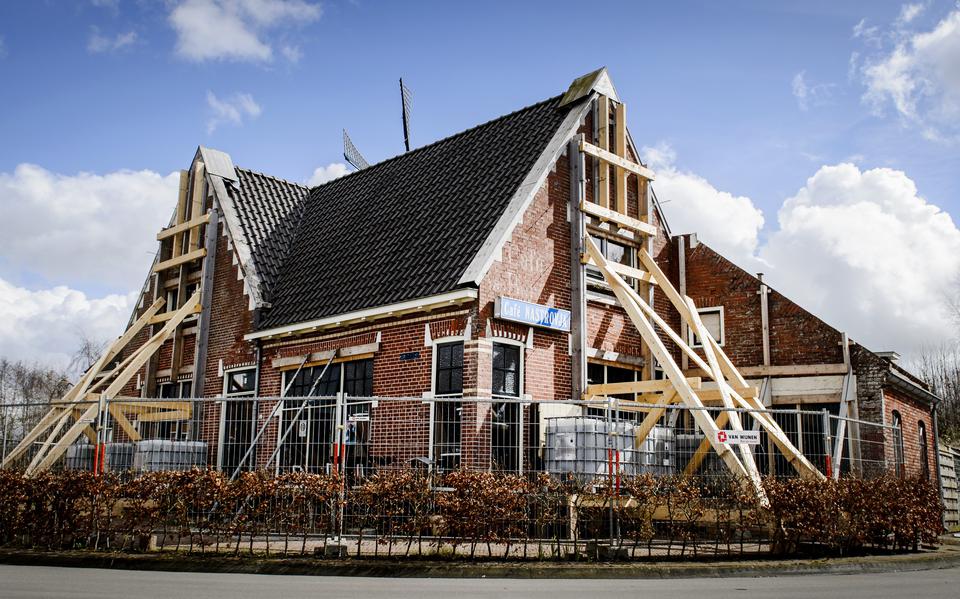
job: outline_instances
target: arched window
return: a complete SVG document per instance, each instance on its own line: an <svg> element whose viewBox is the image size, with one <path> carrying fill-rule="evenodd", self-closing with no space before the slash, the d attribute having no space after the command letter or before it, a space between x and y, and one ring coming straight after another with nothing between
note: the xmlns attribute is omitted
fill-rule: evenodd
<svg viewBox="0 0 960 599"><path fill-rule="evenodd" d="M918 428L919 452L920 457L921 473L924 478L929 478L930 473L929 470L928 445L926 427L924 421L918 421Z"/></svg>
<svg viewBox="0 0 960 599"><path fill-rule="evenodd" d="M892 413L892 421L894 438L895 460L895 470L901 477L904 473L904 456L903 425L902 418L899 412L895 410Z"/></svg>

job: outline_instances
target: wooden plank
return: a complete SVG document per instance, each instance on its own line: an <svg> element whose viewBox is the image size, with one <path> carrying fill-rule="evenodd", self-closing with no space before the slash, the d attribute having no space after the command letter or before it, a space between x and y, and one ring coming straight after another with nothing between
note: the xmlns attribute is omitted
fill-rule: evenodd
<svg viewBox="0 0 960 599"><path fill-rule="evenodd" d="M193 410L177 410L173 411L156 411L145 414L137 418L141 422L151 422L174 421L186 420L190 418Z"/></svg>
<svg viewBox="0 0 960 599"><path fill-rule="evenodd" d="M158 273L182 264L203 258L206 254L206 248L200 248L159 263L154 266L153 271Z"/></svg>
<svg viewBox="0 0 960 599"><path fill-rule="evenodd" d="M776 366L746 366L737 368L741 375L752 378L790 376L815 376L838 375L846 374L847 368L843 363L831 364L792 365ZM702 373L689 369L684 372L689 376L696 376Z"/></svg>
<svg viewBox="0 0 960 599"><path fill-rule="evenodd" d="M202 225L208 223L210 220L210 214L208 213L199 216L190 220L161 230L156 237L159 242L174 235Z"/></svg>
<svg viewBox="0 0 960 599"><path fill-rule="evenodd" d="M608 266L613 270L622 276L633 278L643 282L656 284L656 281L650 273L627 265L612 262L608 262ZM584 257L583 264L596 266L596 263L588 257Z"/></svg>
<svg viewBox="0 0 960 599"><path fill-rule="evenodd" d="M130 440L135 442L141 440L142 438L138 431L137 431L119 406L111 402L108 405L108 410L114 419Z"/></svg>
<svg viewBox="0 0 960 599"><path fill-rule="evenodd" d="M635 430L635 436L634 447L640 449L646 438L666 411L666 408L655 408L649 412L639 426ZM669 395L664 397L664 404L670 404L677 402L677 395L676 391L672 391Z"/></svg>
<svg viewBox="0 0 960 599"><path fill-rule="evenodd" d="M622 157L626 157L626 110L625 106L622 102L615 105L615 154ZM622 166L616 165L615 170L616 174L615 209L622 214L627 214L626 196L627 182L627 172Z"/></svg>
<svg viewBox="0 0 960 599"><path fill-rule="evenodd" d="M188 199L190 175L189 171L185 170L181 170L180 175L178 201L173 224L176 225L188 220L186 216ZM172 245L171 257L179 257L182 253L182 245L180 233L176 233L171 241Z"/></svg>
<svg viewBox="0 0 960 599"><path fill-rule="evenodd" d="M61 408L51 408L34 427L14 449L7 454L2 463L2 467L6 468L23 453L56 421L65 413L69 411Z"/></svg>
<svg viewBox="0 0 960 599"><path fill-rule="evenodd" d="M649 181L653 181L655 177L654 172L648 168L628 160L593 144L583 141L580 145L580 150L604 163L622 168L627 171L645 179Z"/></svg>
<svg viewBox="0 0 960 599"><path fill-rule="evenodd" d="M203 163L198 161L194 173L192 194L191 195L192 200L188 217L192 220L196 218L202 213L205 197L206 178L205 177L205 167ZM188 251L194 251L200 248L199 228L190 228L188 234Z"/></svg>
<svg viewBox="0 0 960 599"><path fill-rule="evenodd" d="M605 150L609 147L609 99L602 95L597 98L597 122L598 141L599 147ZM609 200L609 191L610 185L609 166L601 160L598 165L598 172L597 203L604 208L610 209Z"/></svg>
<svg viewBox="0 0 960 599"><path fill-rule="evenodd" d="M163 323L171 319L176 312L164 312L166 313L159 314L151 318L150 324L158 324ZM198 302L194 307L190 314L197 314L201 312L202 306Z"/></svg>
<svg viewBox="0 0 960 599"><path fill-rule="evenodd" d="M710 450L711 445L708 439L704 438L698 447L688 461L683 472L686 475L692 475L697 471ZM722 428L727 422L729 413L725 411L719 414L715 420L717 426Z"/></svg>
<svg viewBox="0 0 960 599"><path fill-rule="evenodd" d="M657 232L656 228L644 222L608 209L590 202L582 201L580 205L581 211L602 220L611 222L622 228L631 230L641 235L652 236L656 236Z"/></svg>
<svg viewBox="0 0 960 599"><path fill-rule="evenodd" d="M646 381L637 381L601 384L591 385L587 386L585 394L593 396L597 396L630 393L644 393L673 391L673 384L668 380L648 380ZM697 389L701 388L701 379L697 377L687 378L688 382L692 388Z"/></svg>
<svg viewBox="0 0 960 599"><path fill-rule="evenodd" d="M94 418L99 408L99 403L95 403L90 405L60 439L56 444L37 465L33 468L28 468L27 473L29 474L36 470L42 471L47 469L65 452L67 447L73 443L84 431L84 429L89 427L89 421Z"/></svg>

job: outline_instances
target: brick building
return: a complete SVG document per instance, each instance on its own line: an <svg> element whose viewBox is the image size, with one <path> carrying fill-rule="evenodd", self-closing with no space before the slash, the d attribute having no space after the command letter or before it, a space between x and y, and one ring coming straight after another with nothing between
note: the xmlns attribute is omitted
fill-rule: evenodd
<svg viewBox="0 0 960 599"><path fill-rule="evenodd" d="M689 235L672 236L642 168L624 169L584 153L581 139L602 148L616 164L641 162L625 123L625 106L604 69L577 79L566 93L313 188L234 166L227 153L201 147L182 177L181 198L170 227L159 233L160 250L131 325L163 297L166 311L151 316L130 347L143 345L184 307L190 312L122 390L122 396L173 398L196 396L242 399L205 403L184 421L133 424L158 427L159 436L206 441L211 463L228 470L237 467L257 430L266 422L256 462L264 463L300 400L287 399L278 419L268 420L280 397L347 395L346 410L367 449L350 459L387 463L422 458L446 467L528 459L519 455L491 455L491 437L498 418L523 428L506 434L535 438L542 413L495 399L581 400L588 385L654 380L664 375L609 286L577 247L582 225L662 318L697 348L698 341L657 287L646 283L635 254L646 250L681 292L692 298L706 327L769 406L825 409L834 414L901 426L902 438L884 440L884 449L903 457L910 472L936 471L935 396L890 356L867 350ZM280 467L319 469L336 458L329 423L335 404L314 402L303 418L307 424L277 457ZM615 223L630 221L649 235L626 235ZM377 398L448 398L441 402L391 402ZM689 377L699 374L686 355L675 353ZM820 426L797 416L797 428ZM118 354L121 364L133 350Z"/></svg>

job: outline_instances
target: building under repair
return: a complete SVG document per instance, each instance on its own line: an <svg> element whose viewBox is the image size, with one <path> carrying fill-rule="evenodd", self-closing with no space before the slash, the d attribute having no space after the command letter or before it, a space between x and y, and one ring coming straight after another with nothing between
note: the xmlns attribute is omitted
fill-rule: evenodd
<svg viewBox="0 0 960 599"><path fill-rule="evenodd" d="M94 462L107 460L98 447L166 441L192 448L193 461L230 472L256 468L315 471L413 464L444 471L456 468L540 470L559 460L550 441L564 430L593 431L627 453L680 430L688 432L684 459L667 456L653 464L678 473L719 466L755 483L762 475L784 473L814 478L833 477L858 467L868 444L875 460L912 474L936 476L936 399L925 384L897 365L896 354L871 352L723 257L692 235L672 235L651 187L656 175L642 164L627 124L626 106L605 69L577 78L564 93L441 140L312 188L235 166L225 152L201 147L181 175L180 194L170 225L158 233L159 251L126 332L5 459L41 471L94 446Z"/></svg>

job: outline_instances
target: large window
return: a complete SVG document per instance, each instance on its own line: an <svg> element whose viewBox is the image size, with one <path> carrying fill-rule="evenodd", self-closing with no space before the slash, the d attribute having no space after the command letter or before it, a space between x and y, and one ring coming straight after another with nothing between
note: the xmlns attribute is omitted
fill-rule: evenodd
<svg viewBox="0 0 960 599"><path fill-rule="evenodd" d="M922 476L928 479L930 475L928 449L928 441L925 423L922 421L918 421L918 435L920 463Z"/></svg>
<svg viewBox="0 0 960 599"><path fill-rule="evenodd" d="M224 376L224 399L221 411L221 427L219 460L221 470L232 474L241 465L241 461L251 445L256 425L256 403L252 398L255 394L256 371L252 368L247 369L227 371ZM253 451L242 465L244 470L252 469Z"/></svg>
<svg viewBox="0 0 960 599"><path fill-rule="evenodd" d="M522 406L516 402L497 402L492 404L491 427L491 455L493 469L504 471L519 471L521 467L520 463L522 435ZM503 398L520 399L522 383L522 347L516 344L494 343L492 365L492 391L494 398Z"/></svg>
<svg viewBox="0 0 960 599"><path fill-rule="evenodd" d="M178 440L188 440L190 436L190 420L169 420L156 422L140 422L140 434L145 439ZM161 399L187 399L192 397L192 380L162 383L157 386L157 396Z"/></svg>
<svg viewBox="0 0 960 599"><path fill-rule="evenodd" d="M370 427L372 404L373 376L373 359L332 364L324 371L325 364L303 369L291 380L285 375L284 388L289 385L282 411L280 435L287 434L280 452L280 470L301 470L309 472L328 472L335 465L351 472L366 467L369 456ZM338 415L336 396L339 392L345 394L343 409ZM339 443L337 437L338 418L344 430L343 444Z"/></svg>
<svg viewBox="0 0 960 599"><path fill-rule="evenodd" d="M607 260L627 266L635 267L635 252L634 248L625 244L612 241L599 235L595 235L593 240L599 244L600 249ZM595 266L590 266L586 268L586 273L589 278L599 281L603 281L603 276L599 270ZM628 278L627 282L633 281Z"/></svg>
<svg viewBox="0 0 960 599"><path fill-rule="evenodd" d="M722 306L718 306L698 309L698 313L705 328L721 347L724 345L724 314ZM691 347L702 347L702 340L697 336L692 328L688 328Z"/></svg>
<svg viewBox="0 0 960 599"><path fill-rule="evenodd" d="M902 476L904 473L904 456L903 423L901 415L897 410L892 411L892 420L894 439L894 454L896 472Z"/></svg>
<svg viewBox="0 0 960 599"><path fill-rule="evenodd" d="M438 470L446 471L459 468L461 452L461 436L462 402L448 399L462 397L463 389L463 342L437 344L435 348L435 367L434 396L439 399L434 402L433 413L433 460Z"/></svg>

